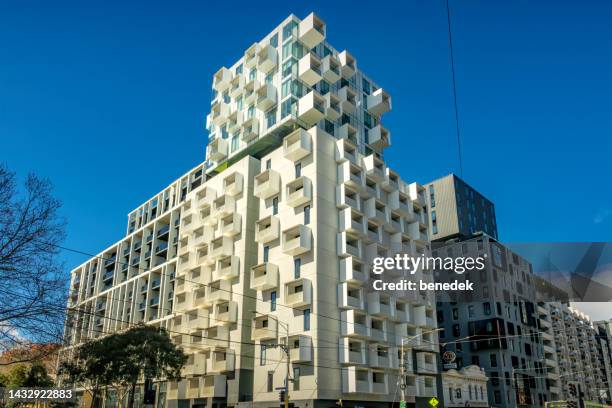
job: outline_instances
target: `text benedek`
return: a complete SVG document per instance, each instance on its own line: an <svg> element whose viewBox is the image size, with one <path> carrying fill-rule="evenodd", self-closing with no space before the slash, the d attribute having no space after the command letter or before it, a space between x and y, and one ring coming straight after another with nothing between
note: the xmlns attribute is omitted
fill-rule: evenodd
<svg viewBox="0 0 612 408"><path fill-rule="evenodd" d="M398 282L384 282L381 280L375 280L373 283L373 288L378 291L394 291L417 290L417 286L419 290L423 291L427 290L432 291L473 291L473 283L468 280L461 282L457 281L440 283L419 281L417 285L417 282L405 280L402 280Z"/></svg>

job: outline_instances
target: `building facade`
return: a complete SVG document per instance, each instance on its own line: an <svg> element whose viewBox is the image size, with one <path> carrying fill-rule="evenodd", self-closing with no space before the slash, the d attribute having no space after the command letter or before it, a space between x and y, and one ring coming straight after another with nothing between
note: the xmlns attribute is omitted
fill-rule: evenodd
<svg viewBox="0 0 612 408"><path fill-rule="evenodd" d="M454 174L450 174L425 184L430 209L429 214L432 241L442 241L450 239L468 239L477 233L484 233L498 240L497 227L494 204L480 193Z"/></svg>
<svg viewBox="0 0 612 408"><path fill-rule="evenodd" d="M409 406L420 406L437 393L437 336L433 293L386 293L372 290L370 266L374 257L406 253L413 256L430 253L425 189L416 183L408 184L384 163L383 152L390 143L390 132L382 126L381 115L391 109L391 97L357 69L356 60L346 51L339 52L325 41L326 24L313 13L302 20L290 15L266 37L249 47L231 68L222 68L213 76L213 99L207 121L209 133L206 160L129 214L126 236L72 271L70 313L66 326L66 356L74 345L142 322L165 328L189 356L182 381L158 385L158 400L167 400L168 406L277 406L279 389L287 386L291 402L300 407L329 406L342 399L344 406L391 406L398 393L400 363L405 367ZM418 277L432 281L432 273L424 270ZM402 341L405 345L404 362L400 361Z"/></svg>
<svg viewBox="0 0 612 408"><path fill-rule="evenodd" d="M487 383L488 379L483 369L477 366L472 365L461 368L460 370L452 369L445 371L441 374L441 378L443 393L443 403L445 408L484 407L489 407L487 388Z"/></svg>

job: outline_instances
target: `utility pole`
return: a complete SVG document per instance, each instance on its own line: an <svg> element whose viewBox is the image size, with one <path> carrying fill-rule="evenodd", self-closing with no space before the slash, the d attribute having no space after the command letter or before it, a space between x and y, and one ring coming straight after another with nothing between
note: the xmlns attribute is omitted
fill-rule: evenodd
<svg viewBox="0 0 612 408"><path fill-rule="evenodd" d="M416 335L408 337L401 337L400 354L400 376L401 374L400 385L401 395L400 408L405 408L406 406L405 394L406 384L406 375L405 364L406 366L405 358L405 354L404 347L405 341L410 341L426 334L443 330L443 328L437 328L432 330L426 331Z"/></svg>

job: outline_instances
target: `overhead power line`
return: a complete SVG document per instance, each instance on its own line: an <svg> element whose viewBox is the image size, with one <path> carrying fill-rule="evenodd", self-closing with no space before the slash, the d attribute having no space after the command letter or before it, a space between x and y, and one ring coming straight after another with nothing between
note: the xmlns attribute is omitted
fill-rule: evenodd
<svg viewBox="0 0 612 408"><path fill-rule="evenodd" d="M449 0L445 0L447 16L448 37L449 41L449 49L451 66L452 78L452 86L454 107L455 117L455 122L457 139L458 155L459 162L460 176L463 177L463 169L462 156L461 139L459 119L458 108L457 94L456 87L456 79L454 61L452 34L451 17L450 13Z"/></svg>

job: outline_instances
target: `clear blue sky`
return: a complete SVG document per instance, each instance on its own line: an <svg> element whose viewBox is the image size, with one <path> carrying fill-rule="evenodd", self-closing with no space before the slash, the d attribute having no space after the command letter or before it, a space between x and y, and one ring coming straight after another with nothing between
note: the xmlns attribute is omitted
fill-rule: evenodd
<svg viewBox="0 0 612 408"><path fill-rule="evenodd" d="M5 1L0 4L0 160L23 176L29 170L52 179L69 223L66 245L95 253L123 236L128 212L204 158L206 134L202 124L209 107L211 76L220 66L232 64L252 42L260 39L292 11L301 18L314 10L328 23L328 39L337 49L347 49L357 58L359 66L393 95L393 110L383 120L392 133L393 146L386 153L387 160L406 180L423 182L458 170L451 93L444 0L412 0L396 4L376 1L365 7L356 2L203 2L53 2ZM502 241L611 241L612 222L612 3L607 1L520 1L506 2L452 0L457 78L464 151L464 179L495 202ZM82 256L67 254L70 267L84 260Z"/></svg>

